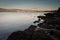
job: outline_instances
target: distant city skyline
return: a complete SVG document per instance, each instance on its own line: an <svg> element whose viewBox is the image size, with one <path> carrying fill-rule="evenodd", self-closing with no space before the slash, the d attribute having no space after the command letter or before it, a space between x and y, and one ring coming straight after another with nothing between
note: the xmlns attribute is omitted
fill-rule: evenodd
<svg viewBox="0 0 60 40"><path fill-rule="evenodd" d="M60 8L60 0L0 0L0 8L1 8L14 9L36 9L40 10L38 9L43 10L53 10L58 8L59 6Z"/></svg>

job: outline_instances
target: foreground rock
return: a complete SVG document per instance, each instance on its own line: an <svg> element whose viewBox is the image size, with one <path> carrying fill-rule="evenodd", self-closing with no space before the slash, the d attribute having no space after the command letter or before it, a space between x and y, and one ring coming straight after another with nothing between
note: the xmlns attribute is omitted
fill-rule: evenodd
<svg viewBox="0 0 60 40"><path fill-rule="evenodd" d="M52 39L43 32L43 34L41 31L37 31L33 33L31 32L20 31L16 32L15 32L10 35L7 40L54 40Z"/></svg>
<svg viewBox="0 0 60 40"><path fill-rule="evenodd" d="M38 16L38 20L36 21L33 22L35 23L39 23L35 26L36 25L31 25L30 27L23 31L20 31L14 32L9 36L7 40L60 40L60 7L56 12L44 14L46 16ZM45 21L41 22L41 19Z"/></svg>

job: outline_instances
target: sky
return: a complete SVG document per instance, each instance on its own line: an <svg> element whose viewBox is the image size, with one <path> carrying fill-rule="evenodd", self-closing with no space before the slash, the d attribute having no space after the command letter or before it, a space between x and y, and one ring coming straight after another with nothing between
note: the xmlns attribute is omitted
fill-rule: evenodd
<svg viewBox="0 0 60 40"><path fill-rule="evenodd" d="M60 0L0 0L0 8L1 8L14 9L37 9L44 10L57 9L59 6L60 8Z"/></svg>

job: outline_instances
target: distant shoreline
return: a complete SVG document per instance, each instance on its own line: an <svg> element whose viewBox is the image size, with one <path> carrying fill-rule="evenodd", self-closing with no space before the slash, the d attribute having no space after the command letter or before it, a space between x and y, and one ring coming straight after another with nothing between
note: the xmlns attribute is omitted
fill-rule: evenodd
<svg viewBox="0 0 60 40"><path fill-rule="evenodd" d="M0 8L0 12L55 12L57 10L46 11L34 10L29 10L17 9L6 9Z"/></svg>

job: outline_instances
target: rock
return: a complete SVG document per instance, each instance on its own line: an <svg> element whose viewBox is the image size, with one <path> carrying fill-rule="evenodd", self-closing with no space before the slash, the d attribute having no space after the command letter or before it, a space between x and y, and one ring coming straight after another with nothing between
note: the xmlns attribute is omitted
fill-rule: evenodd
<svg viewBox="0 0 60 40"><path fill-rule="evenodd" d="M23 31L20 31L14 32L9 36L7 40L60 40L60 8L56 11L58 12L48 13L44 15L46 16L38 16L38 20L33 23L38 23L37 26L33 25L32 25L28 28ZM43 21L45 22L40 23L41 19L45 20ZM36 29L38 26L39 28L36 30Z"/></svg>
<svg viewBox="0 0 60 40"><path fill-rule="evenodd" d="M24 30L24 31L31 32L36 31L34 30L38 27L34 25L31 25L30 27Z"/></svg>
<svg viewBox="0 0 60 40"><path fill-rule="evenodd" d="M19 32L15 32L10 35L7 40L50 40L52 38L50 38L45 34L39 31L33 32L35 33L30 32L18 31Z"/></svg>

